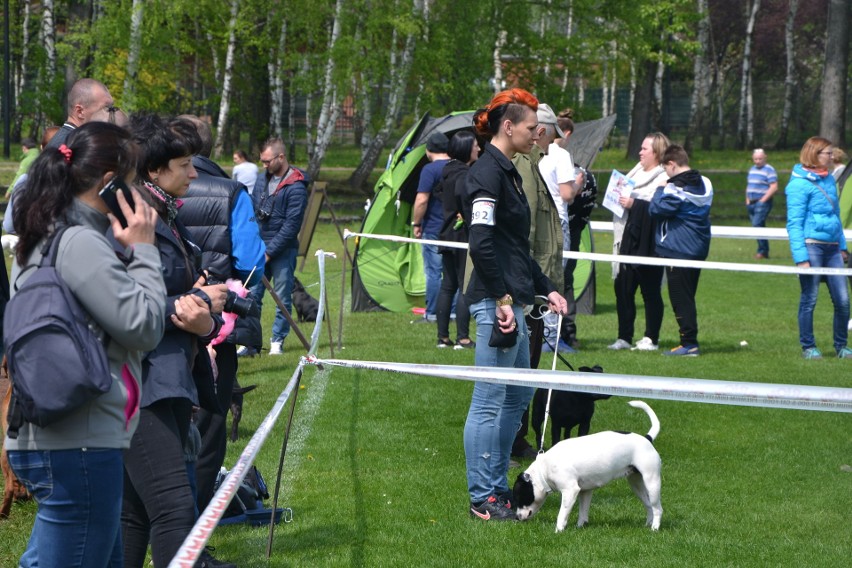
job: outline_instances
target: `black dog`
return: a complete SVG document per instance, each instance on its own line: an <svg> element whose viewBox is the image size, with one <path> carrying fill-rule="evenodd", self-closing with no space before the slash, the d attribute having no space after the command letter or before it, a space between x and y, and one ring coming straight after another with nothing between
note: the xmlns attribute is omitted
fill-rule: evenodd
<svg viewBox="0 0 852 568"><path fill-rule="evenodd" d="M568 391L552 390L550 408L551 448L563 439L570 438L571 430L578 425L578 436L584 436L589 433L591 420L594 413L596 400L608 399L611 395L603 395ZM537 389L533 399L532 425L536 435L535 442L539 449L543 449L541 436L544 419L548 393L547 389ZM603 369L597 365L591 368L587 367L580 367L579 372L591 372L602 373Z"/></svg>
<svg viewBox="0 0 852 568"><path fill-rule="evenodd" d="M233 442L238 439L238 430L242 415L242 411L244 398L243 395L257 388L257 385L251 385L247 387L241 387L237 384L233 390L231 400L230 409L233 419L230 434L230 440Z"/></svg>
<svg viewBox="0 0 852 568"><path fill-rule="evenodd" d="M297 315L299 322L315 322L317 318L319 306L319 302L308 293L298 278L294 278L292 297L292 303Z"/></svg>

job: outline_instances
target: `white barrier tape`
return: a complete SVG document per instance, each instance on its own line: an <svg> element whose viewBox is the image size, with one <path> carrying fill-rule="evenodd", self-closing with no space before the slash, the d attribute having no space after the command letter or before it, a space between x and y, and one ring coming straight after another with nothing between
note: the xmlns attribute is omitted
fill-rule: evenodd
<svg viewBox="0 0 852 568"><path fill-rule="evenodd" d="M787 240L789 240L788 234L785 228L735 227L737 226L721 226L711 225L711 236L719 238L744 239ZM592 221L589 226L593 232L613 232L613 222ZM847 241L852 240L852 229L846 229L844 234Z"/></svg>
<svg viewBox="0 0 852 568"><path fill-rule="evenodd" d="M316 322L311 337L311 345L309 353L316 353L318 346L320 334L322 330L321 322L323 321L325 306L325 294L326 290L325 281L325 257L337 258L334 253L328 253L319 248L314 255L317 257L318 263L320 284L320 290L318 302L319 304L317 312Z"/></svg>
<svg viewBox="0 0 852 568"><path fill-rule="evenodd" d="M508 368L478 367L342 360L315 360L316 364L438 377L458 380L479 381L499 384L578 391L617 396L744 406L852 413L852 388L830 387L662 377L619 374L607 374Z"/></svg>
<svg viewBox="0 0 852 568"><path fill-rule="evenodd" d="M222 517L258 453L284 408L291 395L307 361L304 357L299 363L291 379L279 396L275 403L246 446L233 468L218 489L213 498L198 519L175 556L169 564L169 568L193 568L199 556Z"/></svg>
<svg viewBox="0 0 852 568"><path fill-rule="evenodd" d="M584 260L616 262L620 263L659 266L670 266L742 272L785 274L833 275L852 276L852 269L846 268L802 268L795 266L787 266L767 264L753 264L687 260L651 257L567 251L563 251L563 258ZM449 248L468 249L467 243L420 239L391 235L363 233L356 233L345 230L343 238L359 237L396 242L405 242L417 244L431 244Z"/></svg>

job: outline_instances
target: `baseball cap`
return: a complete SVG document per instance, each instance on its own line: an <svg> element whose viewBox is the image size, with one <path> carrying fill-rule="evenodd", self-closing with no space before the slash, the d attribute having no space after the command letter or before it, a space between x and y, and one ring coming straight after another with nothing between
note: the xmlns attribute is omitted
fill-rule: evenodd
<svg viewBox="0 0 852 568"><path fill-rule="evenodd" d="M429 135L426 144L426 148L429 152L438 153L447 153L449 141L445 134L441 132L435 131Z"/></svg>
<svg viewBox="0 0 852 568"><path fill-rule="evenodd" d="M559 127L556 115L549 105L543 103L539 103L537 113L537 118L539 123L553 125L558 138L564 138L565 136L564 132Z"/></svg>

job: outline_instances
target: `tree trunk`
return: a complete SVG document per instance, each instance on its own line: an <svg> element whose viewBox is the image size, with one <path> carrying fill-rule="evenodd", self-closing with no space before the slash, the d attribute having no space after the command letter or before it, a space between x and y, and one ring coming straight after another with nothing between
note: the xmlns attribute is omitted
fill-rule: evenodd
<svg viewBox="0 0 852 568"><path fill-rule="evenodd" d="M311 152L307 170L311 179L316 179L336 125L340 110L339 98L334 76L336 65L334 49L340 35L343 0L336 1L331 33L328 45L328 58L325 71L323 87L323 98L316 130L316 140Z"/></svg>
<svg viewBox="0 0 852 568"><path fill-rule="evenodd" d="M368 195L372 195L371 188L367 187L367 181L370 174L375 167L379 157L388 139L404 98L405 89L414 54L417 38L415 33L410 33L406 38L405 44L398 65L392 63L389 94L383 124L363 154L361 162L348 180L350 187L361 190ZM414 13L415 17L422 12L422 0L413 0ZM395 59L396 55L393 51L390 58Z"/></svg>
<svg viewBox="0 0 852 568"><path fill-rule="evenodd" d="M751 107L752 93L752 76L751 53L753 34L757 13L760 7L760 0L754 0L747 10L749 14L744 42L744 47L741 80L741 93L739 117L737 133L738 137L738 147L742 149L753 144L753 112Z"/></svg>
<svg viewBox="0 0 852 568"><path fill-rule="evenodd" d="M825 53L825 62L821 93L822 108L820 126L820 134L834 143L841 146L845 145L846 100L848 85L849 35L850 0L829 0Z"/></svg>
<svg viewBox="0 0 852 568"><path fill-rule="evenodd" d="M277 44L277 50L270 49L268 61L268 68L271 91L270 110L270 135L280 137L282 133L283 121L284 87L283 67L284 63L283 59L285 52L287 28L287 22L286 18L281 18L281 26ZM270 15L269 21L274 21L274 18Z"/></svg>
<svg viewBox="0 0 852 568"><path fill-rule="evenodd" d="M213 156L216 157L222 155L230 105L231 84L233 79L233 72L234 56L236 45L236 34L237 20L239 9L239 0L232 0L229 24L229 31L228 44L226 54L218 121Z"/></svg>
<svg viewBox="0 0 852 568"><path fill-rule="evenodd" d="M602 69L601 73L602 83L601 110L603 117L609 116L610 112L608 104L610 99L609 94L609 87L607 79L609 71L609 61L606 57L602 63Z"/></svg>
<svg viewBox="0 0 852 568"><path fill-rule="evenodd" d="M690 120L684 143L684 147L688 154L693 154L693 139L703 130L705 120L704 111L706 107L706 101L709 95L707 56L710 52L710 20L707 0L697 0L697 7L700 18L698 26L698 38L699 50L695 57L693 68L693 89L690 107Z"/></svg>
<svg viewBox="0 0 852 568"><path fill-rule="evenodd" d="M799 0L789 0L789 4L788 13L785 26L785 41L786 65L784 106L783 106L779 136L776 146L782 149L787 148L789 128L794 101L796 80L795 65L794 23L798 8Z"/></svg>
<svg viewBox="0 0 852 568"><path fill-rule="evenodd" d="M645 61L642 65L640 83L635 90L631 126L628 139L627 158L634 158L638 155L642 142L651 130L651 120L653 99L656 75L656 61Z"/></svg>
<svg viewBox="0 0 852 568"><path fill-rule="evenodd" d="M15 114L15 120L12 139L16 140L20 139L23 126L24 113L20 111L21 107L22 96L28 86L27 82L27 78L29 71L29 50L30 36L29 29L32 10L30 0L26 0L23 4L23 14L21 44L21 52L17 75L14 87L14 99L19 110Z"/></svg>
<svg viewBox="0 0 852 568"><path fill-rule="evenodd" d="M503 90L502 49L507 40L507 32L501 29L498 32L492 56L494 76L494 81L493 86L494 94L496 94Z"/></svg>
<svg viewBox="0 0 852 568"><path fill-rule="evenodd" d="M125 77L123 87L122 105L128 110L132 110L136 108L135 99L135 85L137 80L138 70L138 62L140 57L142 33L142 27L144 12L144 2L141 0L133 0L132 4L130 38Z"/></svg>

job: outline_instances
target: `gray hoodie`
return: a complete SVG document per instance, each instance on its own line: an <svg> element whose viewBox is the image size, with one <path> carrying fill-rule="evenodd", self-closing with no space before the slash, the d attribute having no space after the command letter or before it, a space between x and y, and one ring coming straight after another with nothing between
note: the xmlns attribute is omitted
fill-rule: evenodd
<svg viewBox="0 0 852 568"><path fill-rule="evenodd" d="M104 235L109 223L105 215L76 199L65 213L68 223L79 226L66 231L59 246L56 267L65 282L92 319L110 339L107 352L114 383L110 391L84 405L67 417L45 428L26 423L20 428L17 439L6 438L4 443L7 450L55 450L85 448L127 448L138 423L138 408L140 397L141 360L144 352L155 348L163 335L165 304L165 288L162 277L159 252L153 244L138 244L128 250L129 263L125 267ZM26 280L41 260L41 243L30 256L25 270L15 262L11 274L12 292ZM45 346L45 356L50 356L49 346Z"/></svg>

